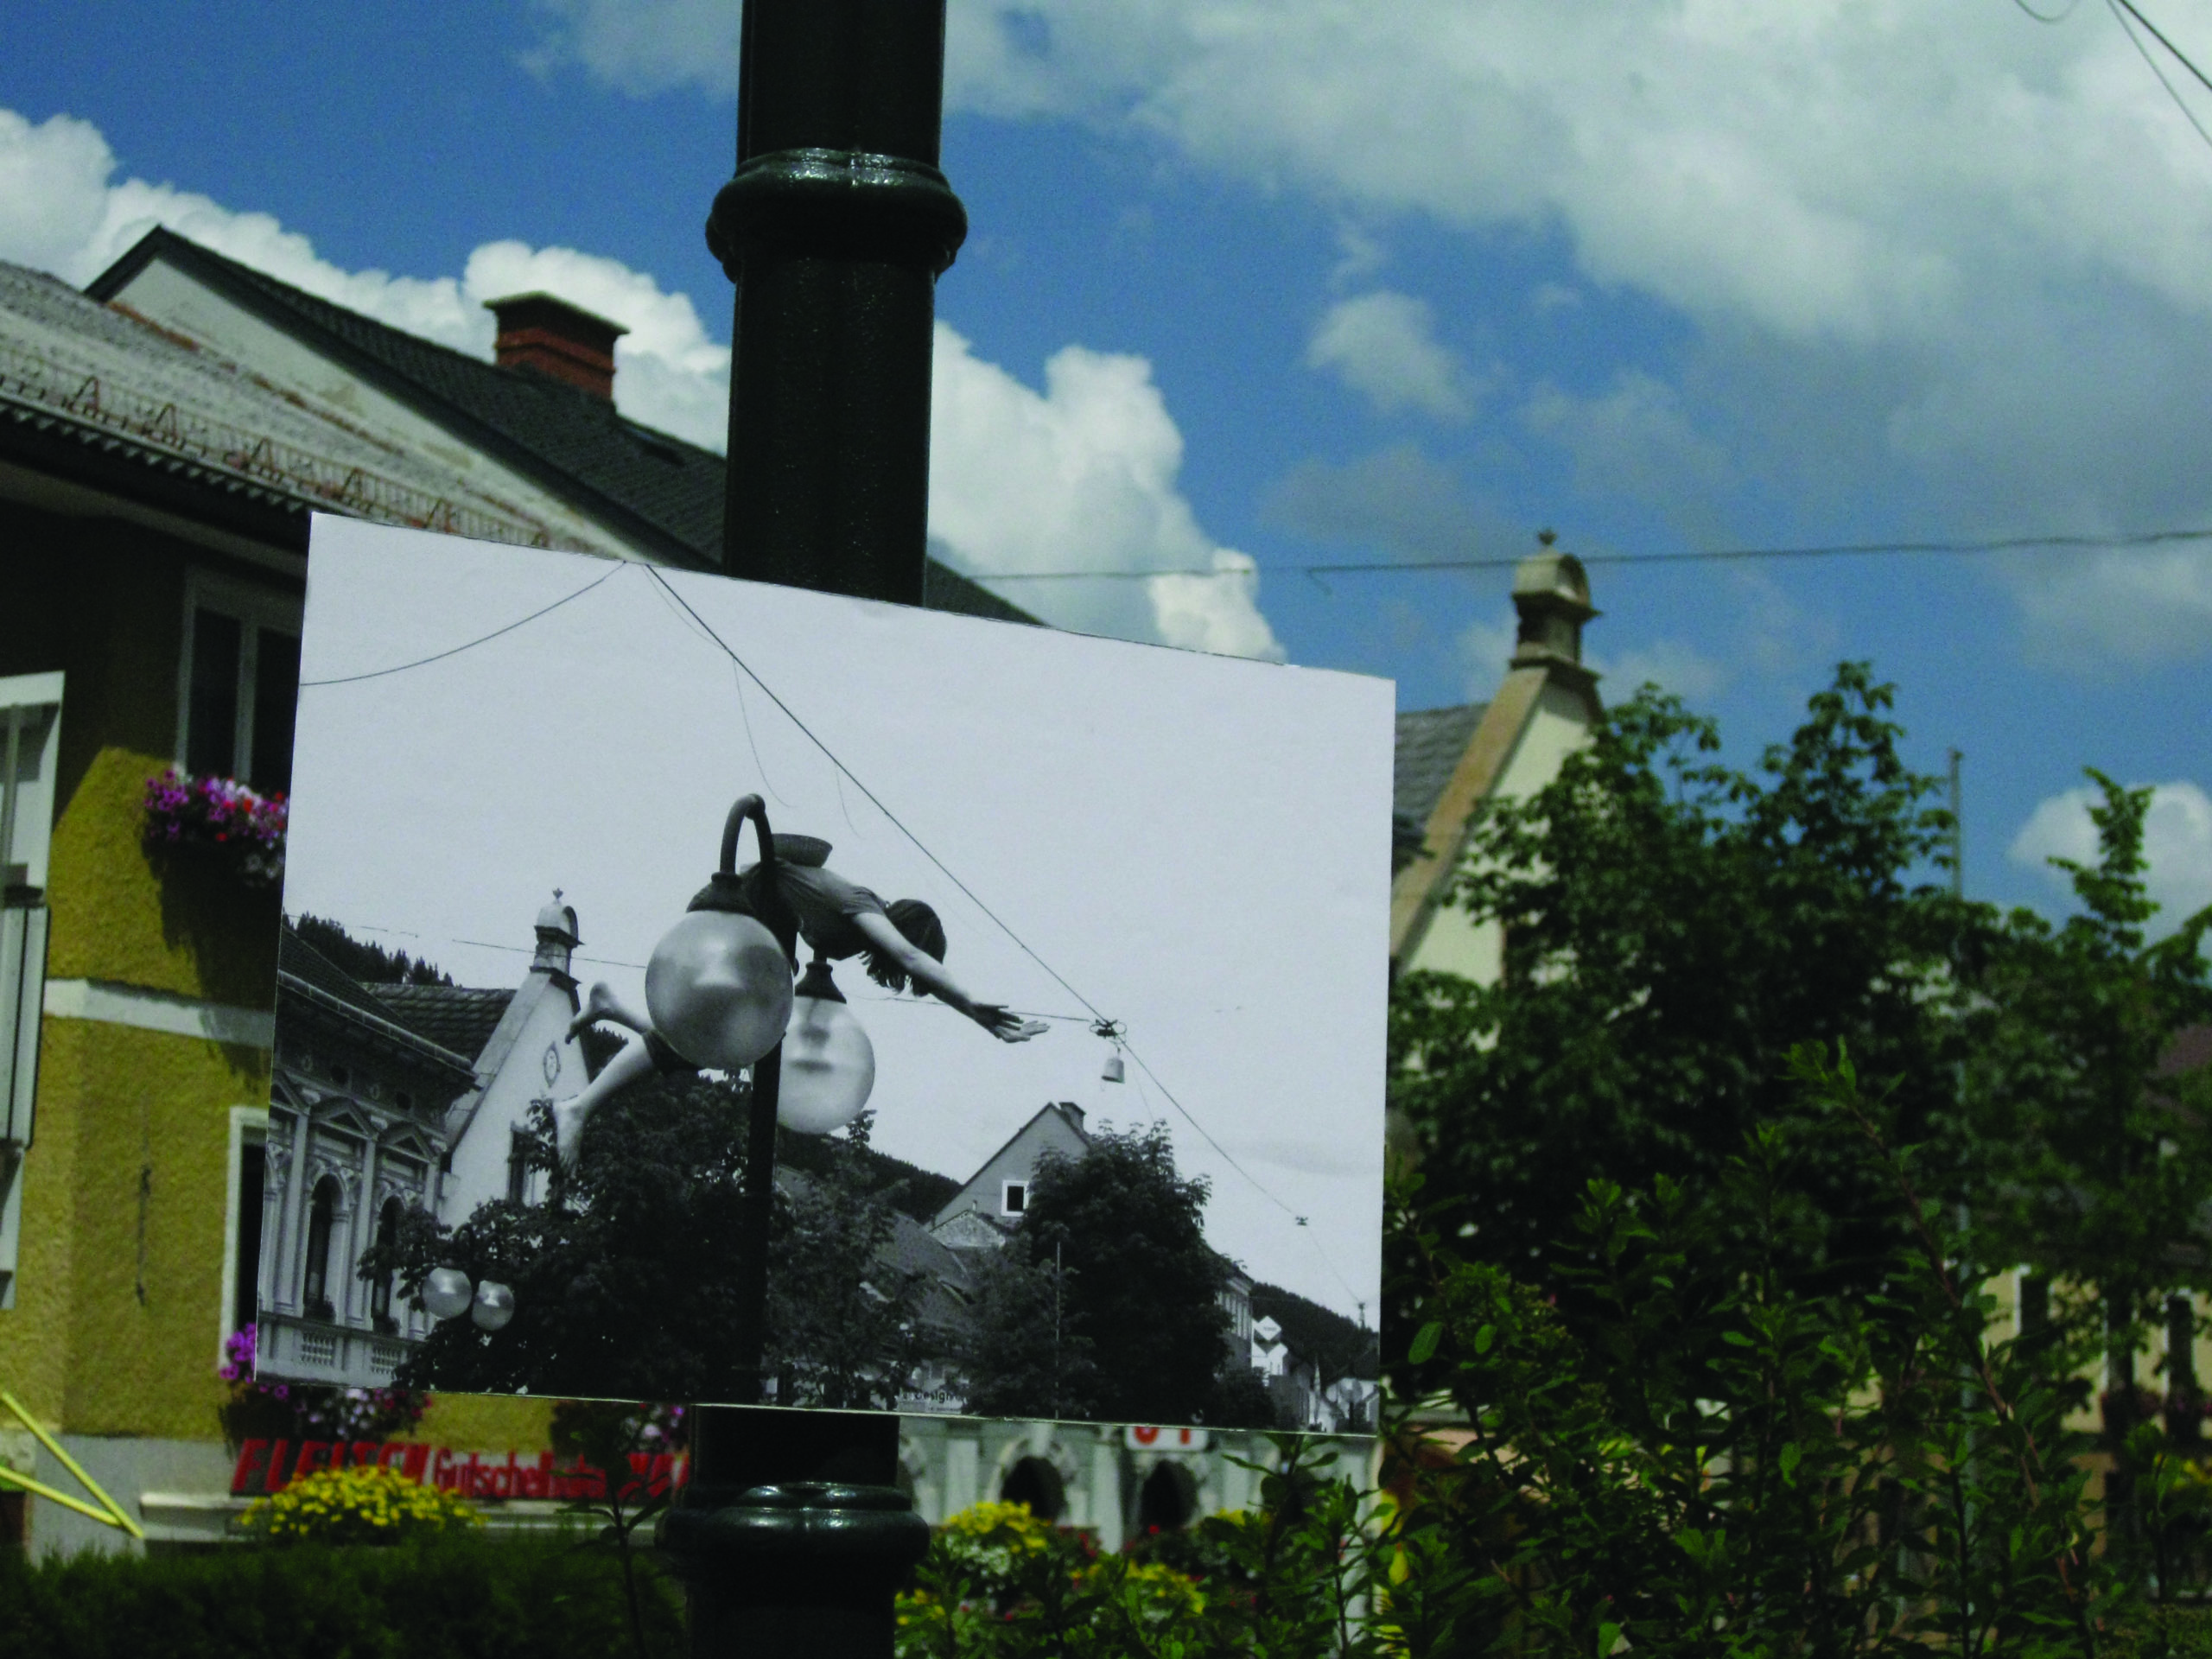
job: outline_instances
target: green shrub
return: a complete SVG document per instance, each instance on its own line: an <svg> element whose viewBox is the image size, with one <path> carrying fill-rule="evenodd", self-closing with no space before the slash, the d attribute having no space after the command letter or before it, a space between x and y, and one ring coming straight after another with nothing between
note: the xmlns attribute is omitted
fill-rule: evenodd
<svg viewBox="0 0 2212 1659"><path fill-rule="evenodd" d="M635 1659L619 1563L603 1553L581 1549L572 1536L491 1541L470 1529L421 1537L386 1549L306 1545L285 1549L231 1548L200 1554L143 1557L86 1555L33 1566L14 1551L0 1551L0 1652L13 1659L105 1659L142 1655L169 1659ZM682 1652L682 1617L673 1588L655 1580L642 1611L652 1655Z"/></svg>
<svg viewBox="0 0 2212 1659"><path fill-rule="evenodd" d="M413 1481L388 1468L351 1468L316 1471L251 1504L239 1524L247 1535L271 1544L391 1545L417 1535L482 1525L477 1508L459 1495Z"/></svg>

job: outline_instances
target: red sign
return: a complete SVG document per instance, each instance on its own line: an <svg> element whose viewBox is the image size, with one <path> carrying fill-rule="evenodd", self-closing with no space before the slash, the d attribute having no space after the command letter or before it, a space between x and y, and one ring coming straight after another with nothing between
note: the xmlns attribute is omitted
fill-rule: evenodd
<svg viewBox="0 0 2212 1659"><path fill-rule="evenodd" d="M252 1439L245 1441L233 1471L231 1491L237 1497L279 1491L291 1482L321 1470L351 1467L391 1469L408 1480L455 1492L473 1501L605 1499L608 1491L607 1473L580 1460L561 1466L549 1451L536 1455L462 1453L448 1447L372 1441L303 1441L296 1449L288 1440ZM660 1495L685 1484L689 1460L667 1454L628 1453L629 1476L618 1487L622 1498Z"/></svg>
<svg viewBox="0 0 2212 1659"><path fill-rule="evenodd" d="M1125 1427L1125 1445L1134 1450L1163 1450L1203 1452L1208 1448L1209 1431L1201 1427L1167 1427L1133 1425Z"/></svg>

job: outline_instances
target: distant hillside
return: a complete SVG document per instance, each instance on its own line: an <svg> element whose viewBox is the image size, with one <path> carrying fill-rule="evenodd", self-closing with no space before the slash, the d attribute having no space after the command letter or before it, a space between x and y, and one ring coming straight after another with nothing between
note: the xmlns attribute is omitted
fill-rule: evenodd
<svg viewBox="0 0 2212 1659"><path fill-rule="evenodd" d="M338 922L310 915L301 915L292 925L298 937L353 979L366 983L454 985L453 978L426 961L411 958L404 951L389 951L381 946L353 938Z"/></svg>
<svg viewBox="0 0 2212 1659"><path fill-rule="evenodd" d="M860 1154L873 1174L872 1187L878 1192L896 1183L903 1184L893 1199L896 1209L925 1225L959 1189L963 1183L868 1147ZM778 1165L819 1175L827 1173L831 1153L829 1137L803 1135L779 1128Z"/></svg>
<svg viewBox="0 0 2212 1659"><path fill-rule="evenodd" d="M1294 1353L1317 1361L1324 1383L1347 1376L1372 1380L1379 1376L1379 1348L1377 1334L1331 1310L1275 1285L1255 1284L1251 1298L1254 1319L1272 1318L1282 1329Z"/></svg>

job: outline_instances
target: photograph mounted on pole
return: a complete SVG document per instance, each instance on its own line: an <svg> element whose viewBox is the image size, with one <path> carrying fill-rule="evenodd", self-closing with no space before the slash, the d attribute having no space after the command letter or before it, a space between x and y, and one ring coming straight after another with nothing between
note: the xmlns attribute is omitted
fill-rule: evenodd
<svg viewBox="0 0 2212 1659"><path fill-rule="evenodd" d="M1393 694L1386 681L1096 639L761 582L318 518L304 623L260 1275L259 1374L346 1386L1127 1423L1273 1427L1292 1378L1268 1376L1253 1285L1277 1286L1356 1331L1378 1298ZM373 952L410 958L406 982L363 971Z"/></svg>

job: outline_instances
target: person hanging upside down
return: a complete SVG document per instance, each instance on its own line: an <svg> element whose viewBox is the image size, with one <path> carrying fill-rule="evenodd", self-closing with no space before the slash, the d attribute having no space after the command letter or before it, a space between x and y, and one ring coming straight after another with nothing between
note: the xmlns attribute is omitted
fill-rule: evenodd
<svg viewBox="0 0 2212 1659"><path fill-rule="evenodd" d="M802 836L777 836L776 887L798 920L799 935L819 957L837 961L861 956L871 980L895 994L908 989L935 996L1006 1043L1025 1042L1047 1031L1046 1023L1014 1015L1004 1005L976 1001L944 969L946 933L933 908L920 899L903 899L887 904L874 893L826 867L829 843ZM586 1121L605 1099L650 1075L698 1070L652 1028L649 1016L623 1003L603 981L591 985L584 1007L569 1026L569 1041L595 1023L624 1027L635 1034L578 1095L553 1105L556 1147L563 1163L573 1166Z"/></svg>

